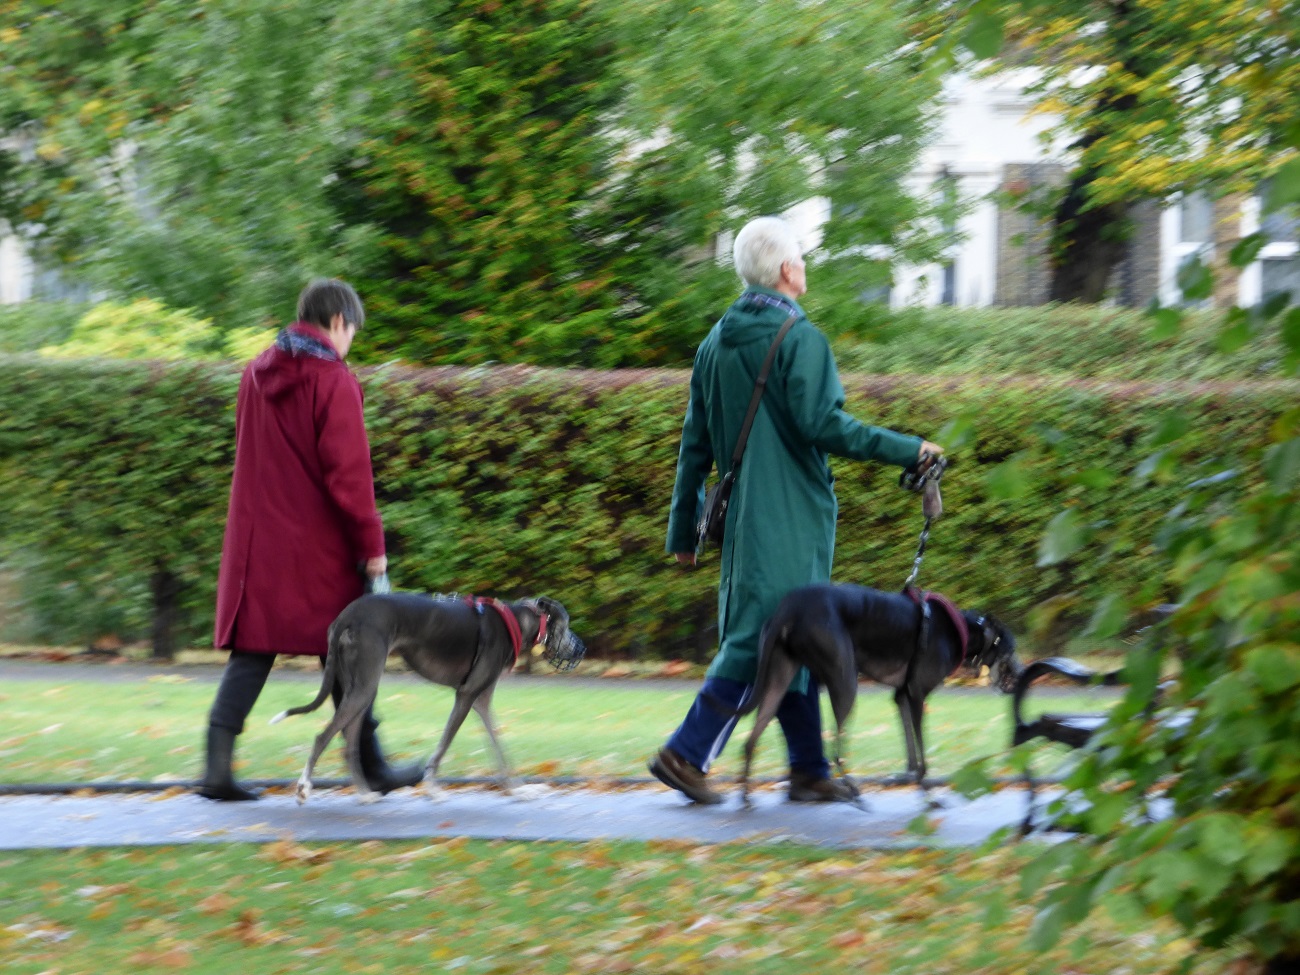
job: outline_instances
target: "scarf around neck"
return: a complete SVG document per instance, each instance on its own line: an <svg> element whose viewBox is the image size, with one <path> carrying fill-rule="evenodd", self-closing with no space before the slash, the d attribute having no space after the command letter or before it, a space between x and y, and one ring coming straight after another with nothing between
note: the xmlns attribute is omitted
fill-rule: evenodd
<svg viewBox="0 0 1300 975"><path fill-rule="evenodd" d="M311 335L296 331L291 328L286 328L279 332L275 341L275 347L295 357L306 356L332 361L340 361L340 357L332 347Z"/></svg>

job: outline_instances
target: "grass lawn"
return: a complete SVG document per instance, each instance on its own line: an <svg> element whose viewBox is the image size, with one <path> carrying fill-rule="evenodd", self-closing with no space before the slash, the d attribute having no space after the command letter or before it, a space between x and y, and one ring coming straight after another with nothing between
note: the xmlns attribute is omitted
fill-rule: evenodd
<svg viewBox="0 0 1300 975"><path fill-rule="evenodd" d="M0 688L0 783L42 783L105 780L189 780L201 774L203 729L216 685L182 677L152 675L136 682L108 683L56 679L14 681ZM607 777L646 776L645 761L681 720L698 686L694 681L668 688L629 681L569 682L562 679L503 679L494 704L508 755L523 775ZM333 712L328 702L320 711L268 726L267 720L282 709L311 701L316 684L287 680L274 672L237 747L241 776L254 779L297 777L313 739ZM1003 750L1008 739L1010 700L990 689L938 692L931 697L926 727L931 774L950 774L970 759ZM383 720L381 739L391 757L422 761L433 750L450 708L452 692L429 684L389 680L381 686L377 710ZM882 692L863 696L850 720L849 767L856 774L889 774L903 771L905 760L899 721L891 698ZM446 776L476 776L496 773L482 723L471 713L443 764ZM756 775L774 775L784 770L784 747L775 724L760 743ZM738 773L741 744L749 726L746 718L714 769L723 776ZM339 738L317 765L318 778L347 776ZM1098 700L1074 695L1050 700L1052 709L1095 709Z"/></svg>
<svg viewBox="0 0 1300 975"><path fill-rule="evenodd" d="M1168 925L1098 913L1051 951L1034 952L1025 943L1035 910L1019 893L1017 873L1033 847L993 851L882 853L736 845L697 847L677 843L565 844L453 841L304 846L286 841L268 844L0 853L0 968L18 975L127 972L408 973L802 973L846 971L895 975L1001 973L1161 973L1170 971L1189 948ZM1229 959L1205 955L1192 972L1224 972Z"/></svg>

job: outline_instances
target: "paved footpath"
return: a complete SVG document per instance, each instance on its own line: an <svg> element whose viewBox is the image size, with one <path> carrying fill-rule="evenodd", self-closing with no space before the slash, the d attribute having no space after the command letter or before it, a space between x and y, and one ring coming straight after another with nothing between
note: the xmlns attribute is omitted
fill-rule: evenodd
<svg viewBox="0 0 1300 975"><path fill-rule="evenodd" d="M523 840L583 841L600 839L681 840L702 843L738 842L794 842L831 847L868 848L977 845L1000 828L1016 825L1024 815L1025 794L1013 788L968 802L944 790L931 791L946 806L929 814L934 832L926 837L909 831L907 826L925 810L917 789L891 789L866 793L863 808L847 804L791 804L779 790L755 792L753 809L742 809L734 795L722 806L700 807L663 788L600 791L525 785L526 796L509 797L489 789L446 789L437 801L416 790L400 790L371 805L361 804L349 790L318 791L303 807L289 794L269 795L253 803L214 803L193 795L0 796L0 849L60 848L232 842L384 840L458 836Z"/></svg>
<svg viewBox="0 0 1300 975"><path fill-rule="evenodd" d="M774 788L755 792L753 809L742 809L734 792L722 806L700 807L660 786L602 789L532 785L513 798L484 787L452 787L435 801L419 790L400 790L372 805L361 805L349 790L323 789L301 808L288 792L273 793L254 803L212 803L191 794L0 795L0 849L275 841L286 838L304 841L351 841L461 836L526 840L665 839L709 843L734 841L795 842L834 847L888 848L924 845L961 846L978 844L1001 828L1017 826L1025 813L1025 792L1012 788L969 802L942 788L931 791L944 805L929 814L934 833L920 836L907 828L926 809L918 790L909 787L867 790L862 806L791 804ZM138 664L117 665L0 660L0 681L57 680L111 683L139 681L162 672L215 683L221 667ZM623 687L680 689L696 685L676 680L628 682L595 678L529 678L516 675L513 680L559 680L588 683L607 691ZM318 672L288 670L276 678L317 683ZM988 694L985 688L959 688L944 692ZM411 675L389 674L387 681L418 680Z"/></svg>

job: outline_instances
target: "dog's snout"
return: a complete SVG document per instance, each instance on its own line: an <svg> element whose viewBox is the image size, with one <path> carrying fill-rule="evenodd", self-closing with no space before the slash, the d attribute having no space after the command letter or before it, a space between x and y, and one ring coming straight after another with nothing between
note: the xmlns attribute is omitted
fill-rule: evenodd
<svg viewBox="0 0 1300 975"><path fill-rule="evenodd" d="M574 634L566 628L562 633L556 632L554 641L548 639L544 656L547 662L558 671L563 672L571 670L577 666L585 656L586 650L585 644Z"/></svg>
<svg viewBox="0 0 1300 975"><path fill-rule="evenodd" d="M1009 655L995 664L995 673L991 675L995 680L995 684L1001 692L1009 694L1013 692L1019 676L1023 668L1019 662L1014 656Z"/></svg>

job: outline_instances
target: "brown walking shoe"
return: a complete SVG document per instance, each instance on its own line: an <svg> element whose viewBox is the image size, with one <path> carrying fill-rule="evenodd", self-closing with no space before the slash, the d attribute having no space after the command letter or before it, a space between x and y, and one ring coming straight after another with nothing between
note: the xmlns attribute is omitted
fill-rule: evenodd
<svg viewBox="0 0 1300 975"><path fill-rule="evenodd" d="M648 765L650 772L665 785L684 794L695 802L708 805L723 803L724 796L709 787L706 783L706 774L699 770L666 747L662 747Z"/></svg>
<svg viewBox="0 0 1300 975"><path fill-rule="evenodd" d="M845 779L814 778L806 773L791 772L789 780L788 799L794 802L853 802L859 797L854 786Z"/></svg>

